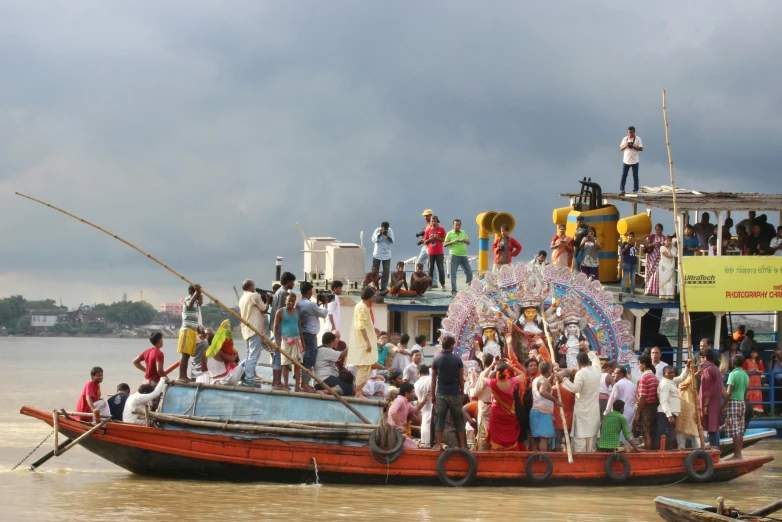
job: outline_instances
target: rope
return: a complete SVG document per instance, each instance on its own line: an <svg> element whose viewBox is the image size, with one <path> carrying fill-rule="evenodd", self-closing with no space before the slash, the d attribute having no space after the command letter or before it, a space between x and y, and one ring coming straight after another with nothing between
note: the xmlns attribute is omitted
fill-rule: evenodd
<svg viewBox="0 0 782 522"><path fill-rule="evenodd" d="M201 383L198 383L196 388L196 392L192 403L188 409L183 413L183 415L187 415L191 410L193 411L193 415L195 415L195 408L197 399L200 392L203 388Z"/></svg>
<svg viewBox="0 0 782 522"><path fill-rule="evenodd" d="M52 432L43 439L37 446L12 468L12 471L16 469L23 463L39 449L54 433L53 429Z"/></svg>

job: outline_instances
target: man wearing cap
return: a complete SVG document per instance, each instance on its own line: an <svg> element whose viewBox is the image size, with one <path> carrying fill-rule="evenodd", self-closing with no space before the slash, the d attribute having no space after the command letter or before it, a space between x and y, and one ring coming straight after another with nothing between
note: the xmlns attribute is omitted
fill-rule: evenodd
<svg viewBox="0 0 782 522"><path fill-rule="evenodd" d="M436 264L439 274L439 281L441 286L445 289L444 256L444 242L446 234L445 228L441 227L438 216L432 216L430 225L427 230L424 237L424 242L427 246L427 250L429 258L429 275L434 283L434 272Z"/></svg>
<svg viewBox="0 0 782 522"><path fill-rule="evenodd" d="M425 209L422 214L426 222L426 224L423 230L416 234L416 237L420 237L422 238L417 244L422 246L416 264L428 265L428 246L424 242L423 236L424 237L431 224L431 219L434 212L430 209ZM436 281L432 281L432 289L437 287Z"/></svg>

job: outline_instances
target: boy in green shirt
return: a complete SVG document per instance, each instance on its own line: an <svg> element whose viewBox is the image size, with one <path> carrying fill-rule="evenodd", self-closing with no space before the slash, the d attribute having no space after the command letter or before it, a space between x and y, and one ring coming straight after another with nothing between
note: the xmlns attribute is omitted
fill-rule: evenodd
<svg viewBox="0 0 782 522"><path fill-rule="evenodd" d="M467 234L461 228L461 220L456 218L453 222L453 230L449 231L446 235L443 246L449 247L450 256L451 288L452 295L456 295L456 274L459 267L461 266L466 276L467 286L472 282L472 272L466 250L466 245L470 244Z"/></svg>
<svg viewBox="0 0 782 522"><path fill-rule="evenodd" d="M620 400L615 400L613 404L613 411L603 417L600 434L598 441L598 451L607 452L611 452L623 446L619 438L622 433L634 451L641 451L635 444L626 419L623 414L624 408L624 401Z"/></svg>
<svg viewBox="0 0 782 522"><path fill-rule="evenodd" d="M742 367L744 362L744 357L739 352L732 357L733 370L729 373L727 384L727 388L723 394L725 401L722 408L726 419L725 426L725 433L727 437L732 437L734 444L734 455L726 460L741 459L743 442L745 407L745 401L747 394L749 382L749 377Z"/></svg>

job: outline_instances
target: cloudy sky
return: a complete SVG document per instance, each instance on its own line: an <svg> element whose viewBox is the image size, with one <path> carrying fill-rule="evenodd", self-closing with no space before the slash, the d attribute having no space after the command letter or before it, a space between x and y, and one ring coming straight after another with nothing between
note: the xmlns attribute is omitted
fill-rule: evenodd
<svg viewBox="0 0 782 522"><path fill-rule="evenodd" d="M578 179L588 175L612 191L617 190L622 158L617 148L628 124L636 126L645 146L641 163L641 185L669 184L660 91L666 89L678 185L705 190L782 192L779 179L782 105L782 45L777 35L782 3L774 1L625 2L445 2L300 1L288 2L46 2L2 0L0 7L0 296L20 293L29 298L61 298L67 306L142 296L154 304L179 299L185 289L175 278L120 243L48 209L12 194L26 192L98 223L156 255L231 303L232 287L248 276L264 283L272 278L275 255L284 255L286 268L301 274L301 242L296 222L311 236L330 235L356 243L362 230L367 238L380 221L389 220L396 234L395 259L413 256L422 208L433 208L445 223L458 216L475 237L474 215L486 210L508 211L516 217L524 259L547 246L552 232L551 211L568 203L558 192L579 190Z"/></svg>

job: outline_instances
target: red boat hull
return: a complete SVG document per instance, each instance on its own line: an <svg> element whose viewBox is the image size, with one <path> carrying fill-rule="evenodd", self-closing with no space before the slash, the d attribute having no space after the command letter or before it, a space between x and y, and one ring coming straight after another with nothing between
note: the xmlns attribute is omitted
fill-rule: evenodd
<svg viewBox="0 0 782 522"><path fill-rule="evenodd" d="M439 452L428 450L406 450L397 461L389 465L377 463L371 455L369 448L307 442L287 442L271 439L242 439L236 436L203 435L188 431L168 430L114 422L95 432L80 443L87 450L133 473L165 477L218 480L285 482L293 483L314 482L316 465L320 481L325 483L398 484L440 484L436 469ZM617 483L607 478L605 464L608 455L604 453L584 453L574 455L574 464L569 464L565 453L547 453L553 464L553 473L545 482L534 482L526 475L525 466L531 452L474 452L479 465L475 485L545 485ZM685 450L626 454L631 464L630 476L619 483L661 485L688 479L684 465ZM755 470L774 459L768 456L751 457L736 461L718 462L719 454L715 451L711 453L715 464L712 481L727 481ZM86 432L92 425L59 416L59 432L72 439ZM450 476L465 475L468 465L466 460L460 457L449 460L447 470ZM52 413L24 406L21 413L53 425Z"/></svg>

